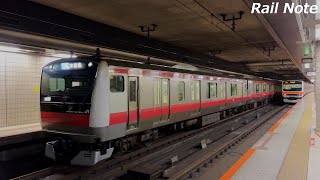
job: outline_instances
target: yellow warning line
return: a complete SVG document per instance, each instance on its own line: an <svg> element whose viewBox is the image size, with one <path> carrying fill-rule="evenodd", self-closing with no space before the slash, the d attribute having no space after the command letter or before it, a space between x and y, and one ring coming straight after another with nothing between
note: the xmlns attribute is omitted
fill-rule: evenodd
<svg viewBox="0 0 320 180"><path fill-rule="evenodd" d="M306 105L298 126L293 138L287 154L278 175L278 180L297 179L302 180L307 179L307 173L309 154L309 144L310 132L310 128L312 124L312 107L313 95L309 95L305 103Z"/></svg>
<svg viewBox="0 0 320 180"><path fill-rule="evenodd" d="M267 131L270 133L274 133L274 132L282 122L283 122L293 109L294 107L298 105L301 101L301 99L299 102L294 105L294 106L290 108L290 110L285 113L272 127Z"/></svg>
<svg viewBox="0 0 320 180"><path fill-rule="evenodd" d="M241 167L251 156L256 150L256 148L251 148L229 169L223 176L218 179L221 180L227 180L231 179L231 178Z"/></svg>
<svg viewBox="0 0 320 180"><path fill-rule="evenodd" d="M256 148L250 148L238 161L234 164L233 165L224 175L219 178L219 180L227 180L231 179L231 178L241 167L252 155L256 150ZM273 133L278 126L284 121L289 114L294 108L296 106L302 101L300 100L299 102L294 105L294 106L290 108L290 110L285 113L268 131L269 133Z"/></svg>

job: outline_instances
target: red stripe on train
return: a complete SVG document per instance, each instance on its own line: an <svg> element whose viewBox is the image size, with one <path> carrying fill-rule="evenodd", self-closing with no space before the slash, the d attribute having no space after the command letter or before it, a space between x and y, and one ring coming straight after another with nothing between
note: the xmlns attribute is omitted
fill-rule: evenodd
<svg viewBox="0 0 320 180"><path fill-rule="evenodd" d="M180 112L189 111L195 109L200 108L200 102L196 102L198 103L190 103L180 104L176 104L171 106L171 111L172 113L176 113Z"/></svg>
<svg viewBox="0 0 320 180"><path fill-rule="evenodd" d="M55 124L60 124L74 126L82 126L89 127L89 114L62 113L54 112L41 112L41 118L43 122ZM226 100L224 99L216 100L212 100L202 101L201 106L204 108L221 105L222 104L236 102L243 100L249 99L249 97L256 97L267 96L267 94L255 94L253 95L248 95L248 97L241 97L231 98ZM141 120L155 117L169 114L169 106L163 106L165 107L148 108L140 110L140 118ZM188 111L200 108L200 101L196 103L175 104L171 106L171 113L176 113ZM128 118L127 112L117 112L115 113L110 113L110 119L109 126L117 124L126 123ZM137 121L137 110L131 110L129 114L129 121Z"/></svg>
<svg viewBox="0 0 320 180"><path fill-rule="evenodd" d="M110 118L109 125L119 124L122 123L126 123L127 119L127 112L118 112L116 113L110 113Z"/></svg>
<svg viewBox="0 0 320 180"><path fill-rule="evenodd" d="M83 126L88 127L89 125L89 114L84 114L68 113L50 112L41 112L41 116L42 122L44 122L54 124L59 124L73 126Z"/></svg>

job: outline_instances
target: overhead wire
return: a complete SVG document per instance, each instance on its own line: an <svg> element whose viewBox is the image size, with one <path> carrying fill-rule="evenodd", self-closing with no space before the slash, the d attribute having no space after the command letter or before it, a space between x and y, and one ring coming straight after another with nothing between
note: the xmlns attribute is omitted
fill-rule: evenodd
<svg viewBox="0 0 320 180"><path fill-rule="evenodd" d="M241 35L241 34L237 32L232 30L232 28L216 15L207 8L202 4L198 1L196 0L192 0L197 4L203 9L210 14L211 17L213 17L218 20L218 21L229 29L244 41L249 44L255 44L253 43L252 43L247 39ZM178 0L175 1L179 3L191 11L196 14L203 19L216 27L222 31L226 31L224 30L216 24L209 20L205 17L201 15L188 6L182 2ZM256 49L264 55L270 60L273 60L271 56L269 56L262 50L260 49L262 48L256 45L253 45Z"/></svg>
<svg viewBox="0 0 320 180"><path fill-rule="evenodd" d="M222 31L224 31L224 30L212 22L210 21L206 18L195 11L189 7L185 4L178 0L176 0L176 1L191 11L199 16L206 21L215 26Z"/></svg>
<svg viewBox="0 0 320 180"><path fill-rule="evenodd" d="M228 25L222 20L218 17L212 12L199 2L197 0L193 0L193 1L206 11L213 17L217 19L218 21L224 25L238 36L244 41L247 43L251 44L255 44L253 43L252 43L244 37L239 33L235 31L234 31L231 29L233 28ZM264 52L265 51L262 51L260 47L256 45L252 45L255 47L262 53L265 55L266 55ZM267 58L271 60L273 59L271 57L267 55L269 57Z"/></svg>

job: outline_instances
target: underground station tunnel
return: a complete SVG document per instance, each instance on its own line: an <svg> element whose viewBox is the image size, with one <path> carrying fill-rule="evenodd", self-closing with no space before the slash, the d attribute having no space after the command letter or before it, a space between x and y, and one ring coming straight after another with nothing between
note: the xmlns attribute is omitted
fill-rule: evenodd
<svg viewBox="0 0 320 180"><path fill-rule="evenodd" d="M298 180L302 179L315 180L320 179L320 74L320 7L320 0L282 0L276 1L254 0L134 0L128 1L106 0L70 0L66 1L52 0L3 0L0 6L0 179L39 179L58 180L62 179L163 180L189 180L193 179L206 180L252 180L263 179Z"/></svg>

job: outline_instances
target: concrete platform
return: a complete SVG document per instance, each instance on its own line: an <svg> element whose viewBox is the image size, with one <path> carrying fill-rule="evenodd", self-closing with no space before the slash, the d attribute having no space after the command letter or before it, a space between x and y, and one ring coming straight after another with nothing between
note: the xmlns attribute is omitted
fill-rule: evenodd
<svg viewBox="0 0 320 180"><path fill-rule="evenodd" d="M2 128L0 128L0 147L12 144L19 143L32 140L35 139L42 138L42 129L40 123L35 123L31 124L17 126L14 126Z"/></svg>
<svg viewBox="0 0 320 180"><path fill-rule="evenodd" d="M314 93L309 93L294 106L273 126L269 130L261 139L256 142L254 146L247 151L224 175L219 178L222 180L227 179L242 180L285 179L310 179L308 180L320 179L320 173L319 169L320 165L320 133L314 131L315 126Z"/></svg>
<svg viewBox="0 0 320 180"><path fill-rule="evenodd" d="M0 162L5 162L33 155L38 154L43 151L44 147L43 146L43 138L44 138L41 127L39 123L35 123L33 124L29 124L25 125L8 127L4 128L0 128Z"/></svg>
<svg viewBox="0 0 320 180"><path fill-rule="evenodd" d="M28 133L39 131L43 130L42 129L40 123L31 123L33 124L20 125L16 126L12 126L8 127L0 128L0 138L11 136L23 134Z"/></svg>

